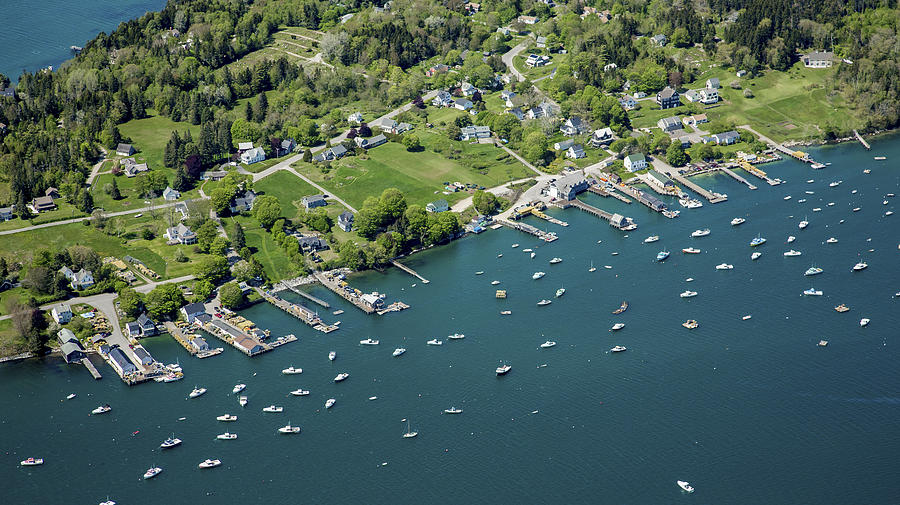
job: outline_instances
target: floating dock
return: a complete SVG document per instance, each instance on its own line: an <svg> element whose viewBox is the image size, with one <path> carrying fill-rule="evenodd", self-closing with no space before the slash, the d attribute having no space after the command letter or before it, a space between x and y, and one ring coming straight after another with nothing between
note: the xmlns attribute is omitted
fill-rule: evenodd
<svg viewBox="0 0 900 505"><path fill-rule="evenodd" d="M102 378L102 376L97 369L89 359L86 357L81 360L81 362L87 369L94 379L98 380Z"/></svg>
<svg viewBox="0 0 900 505"><path fill-rule="evenodd" d="M533 215L539 218L560 226L567 227L568 223L552 217L542 212L547 206L540 200L524 206L515 209L511 216L513 219L517 220L528 215Z"/></svg>
<svg viewBox="0 0 900 505"><path fill-rule="evenodd" d="M316 313L301 305L290 302L279 297L272 292L256 288L257 291L263 299L278 308L291 315L317 330L327 334L338 329L337 325L331 325L325 324L321 318Z"/></svg>
<svg viewBox="0 0 900 505"><path fill-rule="evenodd" d="M719 168L721 171L730 176L739 182L743 184L747 185L750 190L754 190L759 189L754 185L728 168L723 166Z"/></svg>
<svg viewBox="0 0 900 505"><path fill-rule="evenodd" d="M637 226L631 218L616 214L611 213L583 202L577 199L556 202L555 204L561 208L575 207L579 209L609 222L610 225L621 230L629 231L637 228Z"/></svg>
<svg viewBox="0 0 900 505"><path fill-rule="evenodd" d="M535 236L549 243L558 239L558 236L552 232L546 232L528 224L519 222L514 222L502 219L497 219L498 223L504 226L524 232Z"/></svg>
<svg viewBox="0 0 900 505"><path fill-rule="evenodd" d="M748 162L744 161L741 166L744 170L753 175L767 182L771 186L775 186L780 184L783 182L779 179L773 179L767 176L766 172L752 165Z"/></svg>
<svg viewBox="0 0 900 505"><path fill-rule="evenodd" d="M430 283L430 281L426 279L419 274L411 268L407 266L402 264L395 260L391 260L391 264L409 274L417 278L424 284Z"/></svg>

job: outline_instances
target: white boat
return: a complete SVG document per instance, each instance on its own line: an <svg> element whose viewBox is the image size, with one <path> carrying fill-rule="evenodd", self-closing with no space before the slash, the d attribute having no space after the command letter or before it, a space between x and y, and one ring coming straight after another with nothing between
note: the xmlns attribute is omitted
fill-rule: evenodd
<svg viewBox="0 0 900 505"><path fill-rule="evenodd" d="M546 275L545 272L535 272L532 277L534 281L535 280L539 279Z"/></svg>
<svg viewBox="0 0 900 505"><path fill-rule="evenodd" d="M163 449L171 448L180 445L182 442L182 440L173 436L168 438L160 444L160 448Z"/></svg>
<svg viewBox="0 0 900 505"><path fill-rule="evenodd" d="M670 254L668 251L659 251L656 257L656 261L661 262L668 258Z"/></svg>
<svg viewBox="0 0 900 505"><path fill-rule="evenodd" d="M22 466L38 466L43 464L44 462L43 458L38 458L30 457L26 459L21 461L20 464Z"/></svg>
<svg viewBox="0 0 900 505"><path fill-rule="evenodd" d="M152 467L145 472L143 476L144 480L150 479L156 476L163 471L160 467Z"/></svg>
<svg viewBox="0 0 900 505"><path fill-rule="evenodd" d="M246 388L246 384L238 384L234 386L233 390L233 394L235 394L239 393L245 389Z"/></svg>
<svg viewBox="0 0 900 505"><path fill-rule="evenodd" d="M475 275L483 275L484 273L484 271L477 271L476 270Z"/></svg>
<svg viewBox="0 0 900 505"><path fill-rule="evenodd" d="M702 251L701 250L696 248L690 247L686 248L682 248L682 252L686 254L698 254Z"/></svg>
<svg viewBox="0 0 900 505"><path fill-rule="evenodd" d="M450 407L452 408L446 409L443 412L447 414L459 414L463 412L463 410L455 407Z"/></svg>
<svg viewBox="0 0 900 505"><path fill-rule="evenodd" d="M799 229L805 229L809 224L808 220L804 219L798 224Z"/></svg>
<svg viewBox="0 0 900 505"><path fill-rule="evenodd" d="M535 252L531 252L530 254L530 258L533 259L535 258L536 254Z"/></svg>
<svg viewBox="0 0 900 505"><path fill-rule="evenodd" d="M70 400L76 397L76 394L74 393L72 393L66 396L67 401L68 400Z"/></svg>
<svg viewBox="0 0 900 505"><path fill-rule="evenodd" d="M372 401L377 400L377 396L372 396L367 399L370 401Z"/></svg>
<svg viewBox="0 0 900 505"><path fill-rule="evenodd" d="M694 488L686 481L677 480L677 485L684 491L688 493L692 493L694 492Z"/></svg>
<svg viewBox="0 0 900 505"><path fill-rule="evenodd" d="M216 420L224 422L233 422L237 420L237 416L228 414L227 413L216 417Z"/></svg>
<svg viewBox="0 0 900 505"><path fill-rule="evenodd" d="M301 429L299 426L292 426L290 423L284 427L278 428L278 432L284 434L293 434L300 433Z"/></svg>
<svg viewBox="0 0 900 505"><path fill-rule="evenodd" d="M868 267L867 263L863 262L858 262L857 264L853 266L852 270L855 271L860 271L865 269Z"/></svg>
<svg viewBox="0 0 900 505"><path fill-rule="evenodd" d="M812 266L806 270L804 274L804 275L809 276L820 274L824 271L822 270L824 269L817 267Z"/></svg>
<svg viewBox="0 0 900 505"><path fill-rule="evenodd" d="M332 398L329 398L325 403L325 407L326 409L330 409L336 403L336 399Z"/></svg>
<svg viewBox="0 0 900 505"><path fill-rule="evenodd" d="M203 469L212 468L221 465L221 461L217 459L206 459L206 460L198 464L198 468Z"/></svg>
<svg viewBox="0 0 900 505"><path fill-rule="evenodd" d="M723 263L715 266L716 270L730 270L734 268L732 264Z"/></svg>
<svg viewBox="0 0 900 505"><path fill-rule="evenodd" d="M695 291L686 290L678 295L682 298L688 298L697 296L698 293Z"/></svg>
<svg viewBox="0 0 900 505"><path fill-rule="evenodd" d="M501 282L498 280L493 280L491 283L491 285L499 285Z"/></svg>
<svg viewBox="0 0 900 505"><path fill-rule="evenodd" d="M380 340L376 340L371 338L366 338L368 339L361 340L359 341L360 345L378 345Z"/></svg>
<svg viewBox="0 0 900 505"><path fill-rule="evenodd" d="M427 341L427 345L431 345L438 346L442 345L444 343L442 341L436 338Z"/></svg>
<svg viewBox="0 0 900 505"><path fill-rule="evenodd" d="M813 212L820 212L822 209L818 207L814 208L813 207Z"/></svg>
<svg viewBox="0 0 900 505"><path fill-rule="evenodd" d="M884 214L885 217L893 215L893 211L886 211Z"/></svg>
<svg viewBox="0 0 900 505"><path fill-rule="evenodd" d="M232 440L237 439L237 434L227 432L218 435L215 437L219 440Z"/></svg>
<svg viewBox="0 0 900 505"><path fill-rule="evenodd" d="M623 352L627 350L627 348L623 346L619 345L617 345L610 349L610 352L614 353Z"/></svg>
<svg viewBox="0 0 900 505"><path fill-rule="evenodd" d="M767 241L766 240L765 238L760 236L761 235L756 235L758 236L751 240L750 245L751 247L755 247L763 244Z"/></svg>
<svg viewBox="0 0 900 505"><path fill-rule="evenodd" d="M515 243L510 246L513 248L517 248L521 244Z"/></svg>
<svg viewBox="0 0 900 505"><path fill-rule="evenodd" d="M270 406L262 408L262 411L268 413L279 413L283 412L283 408L282 406L270 405Z"/></svg>
<svg viewBox="0 0 900 505"><path fill-rule="evenodd" d="M525 248L524 250L523 248L523 252L529 253L533 252L533 249L529 248Z"/></svg>
<svg viewBox="0 0 900 505"><path fill-rule="evenodd" d="M497 376L501 375L504 375L510 371L511 370L511 366L507 364L503 364L499 366L498 366L495 371Z"/></svg>
<svg viewBox="0 0 900 505"><path fill-rule="evenodd" d="M751 255L751 260L755 260L761 257L762 253L758 252L753 252Z"/></svg>
<svg viewBox="0 0 900 505"><path fill-rule="evenodd" d="M407 421L407 432L403 434L403 438L413 438L417 436L417 431L412 431L410 430L409 421Z"/></svg>
<svg viewBox="0 0 900 505"><path fill-rule="evenodd" d="M557 257L553 257L549 262L551 264L557 264L562 262L563 261L562 258Z"/></svg>
<svg viewBox="0 0 900 505"><path fill-rule="evenodd" d="M822 296L823 292L821 290L817 290L813 288L809 288L809 289L803 291L803 294L807 296Z"/></svg>
<svg viewBox="0 0 900 505"><path fill-rule="evenodd" d="M240 396L239 399L239 403L241 407L243 407L247 405L248 401L248 397L246 396Z"/></svg>
<svg viewBox="0 0 900 505"><path fill-rule="evenodd" d="M702 202L698 200L689 198L683 198L679 200L679 204L684 207L690 209L699 208L703 206Z"/></svg>
<svg viewBox="0 0 900 505"><path fill-rule="evenodd" d="M206 393L207 389L205 388L194 388L189 395L189 398L196 398Z"/></svg>
<svg viewBox="0 0 900 505"><path fill-rule="evenodd" d="M557 342L548 340L549 341L546 341L539 346L542 348L548 348L552 347L556 345L556 343Z"/></svg>
<svg viewBox="0 0 900 505"><path fill-rule="evenodd" d="M888 200L884 200L882 203L884 204L882 205L888 205L889 201L888 203Z"/></svg>
<svg viewBox="0 0 900 505"><path fill-rule="evenodd" d="M612 269L612 266L608 265L604 265L604 268L607 269Z"/></svg>
<svg viewBox="0 0 900 505"><path fill-rule="evenodd" d="M330 361L334 361L336 358L336 352L334 351L330 351L328 354L328 358Z"/></svg>
<svg viewBox="0 0 900 505"><path fill-rule="evenodd" d="M794 236L789 236L786 241L787 243L791 243L795 241L796 239L796 237Z"/></svg>
<svg viewBox="0 0 900 505"><path fill-rule="evenodd" d="M827 242L825 243L831 244L838 243L838 239L835 238L835 237L831 237L825 241Z"/></svg>
<svg viewBox="0 0 900 505"><path fill-rule="evenodd" d="M625 324L620 322L613 325L610 331L616 331L620 330L625 327Z"/></svg>
<svg viewBox="0 0 900 505"><path fill-rule="evenodd" d="M340 382L345 380L349 377L349 373L340 373L332 380L335 382Z"/></svg>
<svg viewBox="0 0 900 505"><path fill-rule="evenodd" d="M392 355L393 357L397 357L400 356L406 352L406 349L404 348L397 348L393 351Z"/></svg>
<svg viewBox="0 0 900 505"><path fill-rule="evenodd" d="M659 240L659 236L658 235L654 235L652 236L648 236L648 237L644 239L644 243L651 243L655 242Z"/></svg>
<svg viewBox="0 0 900 505"><path fill-rule="evenodd" d="M745 219L740 217L736 217L731 220L731 225L736 226L741 224L745 222Z"/></svg>
<svg viewBox="0 0 900 505"><path fill-rule="evenodd" d="M501 315L510 315L513 313L509 310L505 310L500 312ZM439 345L441 344L436 344Z"/></svg>
<svg viewBox="0 0 900 505"><path fill-rule="evenodd" d="M538 306L544 306L548 305L552 303L552 301L548 299L543 299L538 302L537 303Z"/></svg>
<svg viewBox="0 0 900 505"><path fill-rule="evenodd" d="M867 318L863 318L859 321L859 325L862 327L864 327L868 325L870 321L871 320Z"/></svg>
<svg viewBox="0 0 900 505"><path fill-rule="evenodd" d="M590 267L588 271L591 272L593 272L597 270L595 266L594 268L592 261L591 262Z"/></svg>
<svg viewBox="0 0 900 505"><path fill-rule="evenodd" d="M107 499L106 501L102 502L101 502L97 505L116 505L116 502L112 500ZM140 216L140 214L137 215Z"/></svg>
<svg viewBox="0 0 900 505"><path fill-rule="evenodd" d="M109 412L112 408L107 404L98 407L92 410L90 414L101 414Z"/></svg>
<svg viewBox="0 0 900 505"><path fill-rule="evenodd" d="M859 207L857 207L852 209L853 212L857 212L861 210Z"/></svg>
<svg viewBox="0 0 900 505"><path fill-rule="evenodd" d="M816 182L812 179L805 181L808 183L812 183Z"/></svg>
<svg viewBox="0 0 900 505"><path fill-rule="evenodd" d="M785 252L782 254L786 257L793 257L800 256L802 253L799 251L791 249L791 250Z"/></svg>
<svg viewBox="0 0 900 505"><path fill-rule="evenodd" d="M292 391L289 393L295 396L306 396L310 394L311 393L307 390L299 389Z"/></svg>
<svg viewBox="0 0 900 505"><path fill-rule="evenodd" d="M808 200L804 198L798 200L798 203L804 203Z"/></svg>
<svg viewBox="0 0 900 505"><path fill-rule="evenodd" d="M465 335L464 334L456 333L451 335L450 336L449 334L447 338L451 340L465 339Z"/></svg>
<svg viewBox="0 0 900 505"><path fill-rule="evenodd" d="M685 282L693 282L694 280L694 278L690 277L685 279Z"/></svg>
<svg viewBox="0 0 900 505"><path fill-rule="evenodd" d="M503 257L503 254L501 253L496 256L499 258Z"/></svg>
<svg viewBox="0 0 900 505"><path fill-rule="evenodd" d="M558 298L564 295L566 291L565 288L560 287L556 292L556 297Z"/></svg>
<svg viewBox="0 0 900 505"><path fill-rule="evenodd" d="M748 320L752 318L752 315L751 315L747 314L749 315L744 315L742 318L742 320Z"/></svg>
<svg viewBox="0 0 900 505"><path fill-rule="evenodd" d="M786 200L790 200L792 197L789 195L786 196L782 199Z"/></svg>
<svg viewBox="0 0 900 505"><path fill-rule="evenodd" d="M835 206L835 202L829 202L828 201L827 206Z"/></svg>
<svg viewBox="0 0 900 505"><path fill-rule="evenodd" d="M298 374L302 373L302 368L296 368L292 366L282 370L282 374L288 375L293 374Z"/></svg>
<svg viewBox="0 0 900 505"><path fill-rule="evenodd" d="M704 229L700 229L696 230L690 234L693 237L699 237L706 236L710 234L710 230L711 229L708 228Z"/></svg>

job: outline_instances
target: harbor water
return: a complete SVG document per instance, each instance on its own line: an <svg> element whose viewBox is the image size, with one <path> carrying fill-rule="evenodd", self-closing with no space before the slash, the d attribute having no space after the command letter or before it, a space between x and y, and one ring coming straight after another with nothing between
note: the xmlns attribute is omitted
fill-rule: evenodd
<svg viewBox="0 0 900 505"><path fill-rule="evenodd" d="M411 309L383 316L367 315L320 286L310 292L346 312L338 316L319 308L326 322L341 321L341 329L325 336L265 303L241 312L277 336L294 333L300 340L251 359L228 346L221 355L202 360L191 357L167 335L144 341L157 360L182 363L187 378L177 383L124 386L103 363L104 380L94 381L83 367L66 365L57 359L34 359L0 366L1 481L8 483L4 503L34 503L35 497L66 497L68 503L97 503L109 497L120 504L191 503L435 503L668 503L795 504L895 503L900 497L895 461L900 451L900 346L896 329L900 323L900 215L884 217L900 200L884 195L900 192L900 137L884 136L867 152L858 143L810 149L815 159L832 164L820 171L792 159L761 167L787 184L752 191L724 175L697 176L693 182L729 196L729 201L683 212L672 221L639 205L583 193L584 202L635 218L640 227L627 235L579 209L547 211L571 224L566 229L529 216L525 222L560 234L552 245L511 229L493 230L418 254L404 261L432 282L426 285L397 269L353 276L353 286L411 304ZM249 404L241 409L231 389L246 382ZM174 433L184 444L162 452L159 443ZM18 467L18 462L30 456L45 458L43 467ZM222 467L201 471L196 465L208 458L222 460ZM289 423L302 427L299 435L280 435L275 430ZM697 491L690 496L676 487L676 480L689 481ZM149 482L140 477L152 465L164 470ZM501 361L513 366L509 374L497 378L494 371ZM109 403L112 412L89 417L91 409ZM204 396L186 399L194 386L209 388ZM224 412L239 416L234 424L215 421ZM825 269L819 276L803 276L811 264ZM709 227L710 236L691 239L691 231ZM262 413L263 406L283 405L284 413ZM215 440L224 431L239 434L236 441ZM820 297L801 296L810 286L825 292ZM626 299L631 306L621 315L610 314ZM768 242L751 249L749 241L759 234ZM302 367L300 375L282 375L282 368ZM305 398L288 395L296 388L311 390ZM688 318L700 322L694 331L681 326ZM688 300L678 297L687 288L700 294ZM351 375L344 383L331 381L340 371ZM700 255L682 254L682 247L701 248ZM666 249L672 257L657 263L656 253ZM867 270L851 272L858 260L868 262ZM368 337L380 340L379 346L359 346ZM443 414L451 405L464 410L460 415ZM506 300L495 299L496 288L509 292ZM401 357L390 356L397 346L409 349ZM662 237L655 244L642 243L650 234ZM546 339L558 342L554 348L538 348ZM628 347L626 352L608 353L615 344ZM406 440L407 421L418 437ZM844 314L833 310L841 302L851 308ZM745 217L745 224L730 226L733 217ZM329 411L322 406L329 397L337 400ZM609 331L615 322L626 323L622 331ZM465 333L463 340L447 340L452 333ZM783 257L793 247L803 256ZM290 292L285 298L309 304ZM436 336L443 346L425 345ZM734 270L714 269L726 261Z"/></svg>

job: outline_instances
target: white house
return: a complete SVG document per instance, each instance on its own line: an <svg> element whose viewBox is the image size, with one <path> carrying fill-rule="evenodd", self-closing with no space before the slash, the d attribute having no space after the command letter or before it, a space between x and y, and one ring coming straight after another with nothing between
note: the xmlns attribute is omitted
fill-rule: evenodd
<svg viewBox="0 0 900 505"><path fill-rule="evenodd" d="M582 134L587 132L591 125L588 124L579 117L573 116L565 121L559 130L566 136L573 136Z"/></svg>
<svg viewBox="0 0 900 505"><path fill-rule="evenodd" d="M438 107L447 107L452 106L454 101L451 94L447 91L441 90L437 94L433 100L432 98L432 105Z"/></svg>
<svg viewBox="0 0 900 505"><path fill-rule="evenodd" d="M455 108L461 110L466 111L472 109L474 105L470 100L463 98L457 99L453 102Z"/></svg>
<svg viewBox="0 0 900 505"><path fill-rule="evenodd" d="M709 88L706 88L698 90L699 98L699 102L706 104L713 104L719 102L719 95L717 89Z"/></svg>
<svg viewBox="0 0 900 505"><path fill-rule="evenodd" d="M618 100L620 104L625 110L634 110L638 105L636 100L631 96L626 94Z"/></svg>
<svg viewBox="0 0 900 505"><path fill-rule="evenodd" d="M462 128L461 129L460 140L467 141L471 140L488 139L491 135L490 126L467 126Z"/></svg>
<svg viewBox="0 0 900 505"><path fill-rule="evenodd" d="M361 113L360 112L356 112L350 115L349 114L347 121L350 123L362 123L363 121L363 117Z"/></svg>
<svg viewBox="0 0 900 505"><path fill-rule="evenodd" d="M175 201L181 197L181 193L173 188L167 186L162 194L164 200L169 201Z"/></svg>
<svg viewBox="0 0 900 505"><path fill-rule="evenodd" d="M262 147L257 147L248 150L244 152L240 155L241 162L245 164L252 164L258 162L264 161L266 159L265 152Z"/></svg>
<svg viewBox="0 0 900 505"><path fill-rule="evenodd" d="M238 151L242 153L248 150L253 149L253 143L251 142L239 142L238 147Z"/></svg>
<svg viewBox="0 0 900 505"><path fill-rule="evenodd" d="M554 143L553 148L557 151L566 151L575 144L575 139L568 139L566 140Z"/></svg>
<svg viewBox="0 0 900 505"><path fill-rule="evenodd" d="M636 153L628 156L624 159L624 163L625 167L629 172L633 172L647 168L647 163L646 159L643 154Z"/></svg>
<svg viewBox="0 0 900 505"><path fill-rule="evenodd" d="M586 157L586 154L584 150L582 145L577 144L570 147L566 150L565 157L573 159L577 159Z"/></svg>
<svg viewBox="0 0 900 505"><path fill-rule="evenodd" d="M187 245L197 243L197 236L191 229L182 223L179 223L178 225L168 228L164 235L169 244L183 244Z"/></svg>
<svg viewBox="0 0 900 505"><path fill-rule="evenodd" d="M73 314L69 305L61 303L53 307L51 314L54 320L59 324L64 324L69 322L72 318Z"/></svg>
<svg viewBox="0 0 900 505"><path fill-rule="evenodd" d="M706 86L707 88L718 89L720 88L720 82L718 78L717 77L713 77L706 80Z"/></svg>
<svg viewBox="0 0 900 505"><path fill-rule="evenodd" d="M94 279L91 271L82 268L79 272L75 273L72 279L70 284L73 290L79 290L87 288L94 285Z"/></svg>
<svg viewBox="0 0 900 505"><path fill-rule="evenodd" d="M682 122L680 118L676 116L671 117L663 118L657 121L657 125L662 131L667 133L672 131L677 130L682 128Z"/></svg>

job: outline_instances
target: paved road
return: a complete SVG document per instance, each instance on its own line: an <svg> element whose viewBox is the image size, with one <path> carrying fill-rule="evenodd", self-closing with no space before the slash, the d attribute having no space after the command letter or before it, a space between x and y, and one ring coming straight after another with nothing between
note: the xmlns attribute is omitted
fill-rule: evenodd
<svg viewBox="0 0 900 505"><path fill-rule="evenodd" d="M528 42L524 42L517 45L502 55L501 59L518 81L524 81L525 77L516 69L513 63L514 57L523 51L528 46Z"/></svg>
<svg viewBox="0 0 900 505"><path fill-rule="evenodd" d="M518 184L535 178L533 177L529 178L516 180L507 182L501 185L487 189L486 191L498 196L500 196L509 192L509 185ZM450 209L454 212L461 212L463 211L473 204L473 196L469 196L454 204Z"/></svg>
<svg viewBox="0 0 900 505"><path fill-rule="evenodd" d="M100 148L101 154L99 161L94 165L93 165L91 174L88 177L86 181L87 186L91 186L94 180L100 173L100 169L105 161L108 154L107 150L101 146Z"/></svg>
<svg viewBox="0 0 900 505"><path fill-rule="evenodd" d="M537 168L522 157L514 151L506 146L507 145L500 144L501 148L514 157L522 163L528 168L534 172L538 175L544 175L544 173Z"/></svg>

